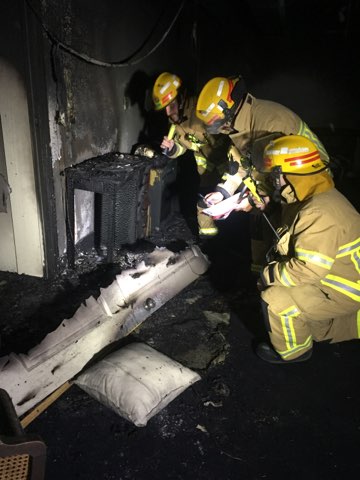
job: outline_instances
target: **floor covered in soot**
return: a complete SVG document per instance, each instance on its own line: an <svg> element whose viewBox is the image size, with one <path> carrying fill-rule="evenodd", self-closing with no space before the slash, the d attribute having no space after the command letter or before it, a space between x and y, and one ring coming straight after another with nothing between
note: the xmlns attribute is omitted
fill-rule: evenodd
<svg viewBox="0 0 360 480"><path fill-rule="evenodd" d="M123 342L142 341L199 373L202 379L182 393L143 427L138 427L117 415L74 385L25 428L26 432L40 434L47 446L46 480L98 480L202 479L215 480L302 479L311 480L357 478L360 466L360 421L359 342L354 341L337 344L316 344L310 361L294 365L276 366L265 363L254 355L254 344L265 337L259 307L259 295L255 287L255 279L249 268L249 214L235 213L227 221L219 222L220 234L205 249L212 263L209 271L156 311ZM1 355L24 352L38 343L64 319L72 316L82 301L112 282L115 275L139 261L143 252L151 250L156 245L166 245L169 249L180 250L194 241L182 215L174 217L157 239L140 243L123 250L114 264L91 267L91 256L84 258L76 271L68 271L51 281L0 271ZM347 183L350 200L356 204L358 179L352 178Z"/></svg>

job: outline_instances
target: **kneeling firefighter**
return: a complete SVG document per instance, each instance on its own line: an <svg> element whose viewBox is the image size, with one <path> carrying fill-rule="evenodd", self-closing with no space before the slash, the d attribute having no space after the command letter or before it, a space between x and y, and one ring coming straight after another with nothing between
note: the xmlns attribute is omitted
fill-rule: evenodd
<svg viewBox="0 0 360 480"><path fill-rule="evenodd" d="M271 363L282 364L304 361L312 356L313 341L327 340L332 343L360 338L360 215L348 200L335 188L333 180L320 156L317 146L307 138L295 135L279 137L270 142L264 151L262 172L269 174L283 204L288 206L283 209L282 228L278 231L281 237L276 246L276 258L265 266L260 276L259 287L265 320L271 344L261 343L256 352L260 358Z"/></svg>

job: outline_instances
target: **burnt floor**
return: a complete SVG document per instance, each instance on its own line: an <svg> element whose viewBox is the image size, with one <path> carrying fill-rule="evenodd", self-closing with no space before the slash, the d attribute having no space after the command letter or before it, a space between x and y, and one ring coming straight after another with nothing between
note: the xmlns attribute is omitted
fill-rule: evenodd
<svg viewBox="0 0 360 480"><path fill-rule="evenodd" d="M248 218L247 214L233 214L227 222L222 222L220 236L207 251L213 262L209 271L154 313L126 341L143 341L165 354L198 372L202 379L188 389L148 422L147 426L139 428L118 416L74 385L26 428L26 432L40 434L47 445L47 480L100 480L205 479L212 480L305 479L321 480L357 478L360 467L360 421L359 342L354 341L337 344L315 344L312 360L301 364L275 366L264 363L254 355L254 344L265 336L259 310L259 296L249 269ZM97 294L100 286L106 286L120 270L138 260L141 249L153 248L151 241L127 250L118 264L101 266L88 270L84 264L78 273L68 272L52 282L5 273L0 273L2 355L10 351L21 352L37 343L88 296ZM168 244L173 250L183 248L188 240L182 220L177 219L173 232L167 227L167 235L182 237L172 242L160 235L156 242ZM358 181L350 181L349 197L355 201ZM205 312L218 314L220 321L209 324Z"/></svg>

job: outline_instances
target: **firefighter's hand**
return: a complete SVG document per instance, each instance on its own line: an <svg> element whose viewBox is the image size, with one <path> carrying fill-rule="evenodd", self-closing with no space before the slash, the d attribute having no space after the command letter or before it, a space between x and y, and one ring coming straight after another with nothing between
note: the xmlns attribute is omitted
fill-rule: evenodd
<svg viewBox="0 0 360 480"><path fill-rule="evenodd" d="M169 152L173 149L174 145L174 140L168 139L169 138L165 136L162 141L162 142L160 146L164 151L165 149L168 153Z"/></svg>
<svg viewBox="0 0 360 480"><path fill-rule="evenodd" d="M264 211L267 205L270 201L270 197L268 196L263 196L261 197L262 201L263 202L261 202L254 197L252 195L251 199L251 203L258 209L262 211Z"/></svg>
<svg viewBox="0 0 360 480"><path fill-rule="evenodd" d="M224 196L219 192L211 192L205 196L205 200L208 205L214 205L220 202L224 199Z"/></svg>
<svg viewBox="0 0 360 480"><path fill-rule="evenodd" d="M250 212L253 208L253 207L250 203L248 197L246 197L241 200L241 202L233 209L236 211Z"/></svg>

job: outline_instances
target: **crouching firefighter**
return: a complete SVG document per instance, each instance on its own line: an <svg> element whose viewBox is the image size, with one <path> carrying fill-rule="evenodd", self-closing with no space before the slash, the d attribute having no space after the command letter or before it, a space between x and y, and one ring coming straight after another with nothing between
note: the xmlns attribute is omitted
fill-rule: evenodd
<svg viewBox="0 0 360 480"><path fill-rule="evenodd" d="M303 136L291 135L272 140L265 149L262 170L269 174L284 206L282 213L283 234L276 244L277 258L266 265L261 273L258 285L261 295L262 308L271 344L259 343L256 352L261 359L274 364L282 364L305 361L312 356L313 342L328 340L332 343L360 338L360 215L352 205L334 186L334 182L314 143Z"/></svg>

